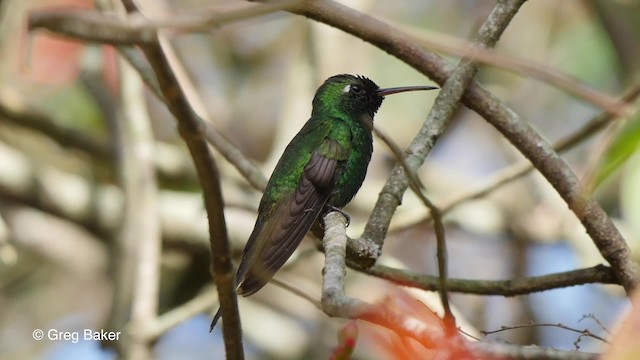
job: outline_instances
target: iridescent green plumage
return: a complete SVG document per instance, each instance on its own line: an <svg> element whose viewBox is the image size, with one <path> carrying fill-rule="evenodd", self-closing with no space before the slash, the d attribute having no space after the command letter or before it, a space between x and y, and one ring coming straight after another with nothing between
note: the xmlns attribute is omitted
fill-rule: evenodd
<svg viewBox="0 0 640 360"><path fill-rule="evenodd" d="M314 98L311 117L286 148L272 174L260 203L255 227L246 245L236 277L238 295L249 296L262 288L288 259L316 220L328 210L342 208L353 198L364 180L373 149L371 129L374 115L380 106L385 95L407 91L435 89L427 86L381 89L372 81L364 77L343 74L330 77L318 89ZM218 311L212 323L212 329L220 315Z"/></svg>

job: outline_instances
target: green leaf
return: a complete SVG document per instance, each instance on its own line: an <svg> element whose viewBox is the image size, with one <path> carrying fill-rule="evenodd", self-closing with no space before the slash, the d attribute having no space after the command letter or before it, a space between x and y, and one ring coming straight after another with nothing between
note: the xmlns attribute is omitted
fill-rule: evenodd
<svg viewBox="0 0 640 360"><path fill-rule="evenodd" d="M639 148L640 142L640 116L638 114L626 124L611 144L600 163L596 172L595 181L596 186L600 184L623 165L635 151Z"/></svg>

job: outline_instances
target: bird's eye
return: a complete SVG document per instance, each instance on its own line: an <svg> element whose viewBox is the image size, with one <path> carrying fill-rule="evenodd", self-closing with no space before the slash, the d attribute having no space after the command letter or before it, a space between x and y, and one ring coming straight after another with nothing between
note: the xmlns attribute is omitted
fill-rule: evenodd
<svg viewBox="0 0 640 360"><path fill-rule="evenodd" d="M364 93L364 89L358 85L351 85L350 87L350 91L354 94L358 95Z"/></svg>

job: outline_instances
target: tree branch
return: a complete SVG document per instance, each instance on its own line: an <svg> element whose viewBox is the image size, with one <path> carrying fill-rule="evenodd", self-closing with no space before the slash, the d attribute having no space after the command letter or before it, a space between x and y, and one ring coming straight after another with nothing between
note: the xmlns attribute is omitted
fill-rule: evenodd
<svg viewBox="0 0 640 360"><path fill-rule="evenodd" d="M481 198L509 183L529 173L535 169L530 162L524 161L523 162L514 164L500 171L485 183L458 195L441 206L443 214L449 212L460 205L469 201ZM553 144L553 149L560 153L567 151L571 149L597 133L617 118L609 112L603 112L590 120L584 125L573 133L561 139ZM635 101L640 95L640 82L629 89L623 97L623 100L630 103ZM408 228L420 223L429 220L427 218L416 221L416 223L407 225L403 228Z"/></svg>
<svg viewBox="0 0 640 360"><path fill-rule="evenodd" d="M200 124L199 126L205 129L205 135L207 140L231 165L235 167L256 190L263 191L267 184L267 180L260 170L228 139L213 126L211 122L203 120L200 116L204 116L208 119L204 106L199 106L206 113L202 114L197 114ZM160 101L164 101L164 97L158 85L152 70L143 62L138 59L137 54L133 48L125 46L116 46L117 50L138 70L143 80L152 92ZM192 99L198 95L192 91L191 101L196 101L201 102L201 99ZM191 79L182 79L190 83Z"/></svg>
<svg viewBox="0 0 640 360"><path fill-rule="evenodd" d="M611 268L603 265L597 265L593 267L540 276L518 278L507 280L473 280L449 278L447 282L448 291L453 292L480 295L498 295L508 297L522 295L554 289L594 283L609 284L619 284ZM370 268L360 267L350 262L350 267L361 272L393 282L400 285L413 287L431 291L437 291L439 287L439 277L393 268L378 264Z"/></svg>

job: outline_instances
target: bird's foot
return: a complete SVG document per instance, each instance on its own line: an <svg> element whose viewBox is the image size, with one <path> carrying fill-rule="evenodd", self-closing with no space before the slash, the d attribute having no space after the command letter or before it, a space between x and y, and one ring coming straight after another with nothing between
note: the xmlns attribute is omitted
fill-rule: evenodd
<svg viewBox="0 0 640 360"><path fill-rule="evenodd" d="M341 209L331 205L326 205L329 211L334 211L338 212L343 215L346 219L346 226L347 228L350 224L351 220L351 216L347 213L345 212Z"/></svg>

